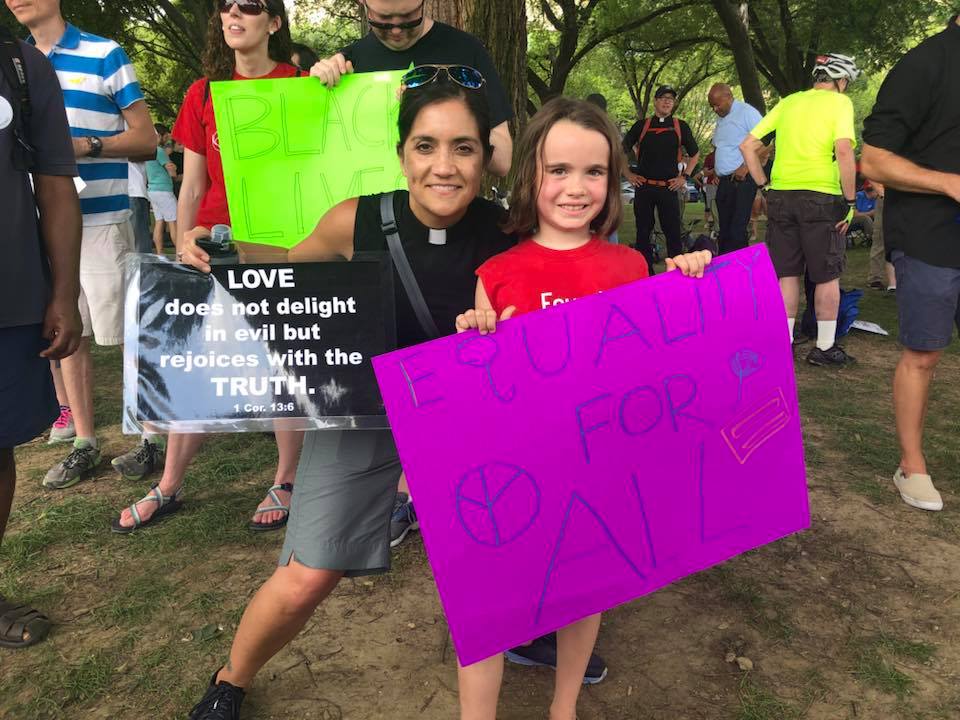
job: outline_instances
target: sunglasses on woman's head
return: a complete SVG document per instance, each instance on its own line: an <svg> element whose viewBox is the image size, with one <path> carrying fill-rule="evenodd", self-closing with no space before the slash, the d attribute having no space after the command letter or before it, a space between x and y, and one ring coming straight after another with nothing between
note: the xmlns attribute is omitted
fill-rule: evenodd
<svg viewBox="0 0 960 720"><path fill-rule="evenodd" d="M257 16L267 10L265 3L261 0L219 0L219 12L223 14L229 13L232 5L236 5L239 11L243 14L253 16Z"/></svg>
<svg viewBox="0 0 960 720"><path fill-rule="evenodd" d="M478 89L483 86L485 79L479 71L471 67L462 65L421 65L413 68L403 75L401 82L407 89L416 88L437 80L441 72L446 73L450 80L467 89Z"/></svg>
<svg viewBox="0 0 960 720"><path fill-rule="evenodd" d="M369 17L369 8L367 8L367 22L371 27L382 31L403 30L410 30L422 24L424 20L424 15L423 11L424 2L421 3L418 9L421 13L419 18L413 20L397 23L391 23L376 21Z"/></svg>

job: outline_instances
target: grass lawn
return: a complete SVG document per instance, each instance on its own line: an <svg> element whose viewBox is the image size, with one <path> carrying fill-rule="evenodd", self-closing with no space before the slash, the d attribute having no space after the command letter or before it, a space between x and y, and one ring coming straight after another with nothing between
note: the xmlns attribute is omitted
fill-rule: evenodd
<svg viewBox="0 0 960 720"><path fill-rule="evenodd" d="M857 333L844 342L858 364L841 370L813 368L801 361L808 345L797 352L797 368L813 519L811 530L754 551L606 614L598 648L611 668L607 681L583 690L580 720L846 720L926 720L960 718L960 435L957 343L945 355L930 402L926 441L930 467L946 502L943 513L925 513L905 507L889 482L897 460L889 382L898 357L895 297L865 289L860 316L890 330L889 338ZM109 533L110 518L145 492L147 483L127 484L111 470L108 459L128 449L134 439L120 435L121 360L117 349L96 350L96 410L105 459L94 477L65 492L46 491L39 480L65 452L39 440L18 450L19 485L11 524L0 552L0 594L45 609L57 624L46 642L25 651L0 650L0 718L17 720L141 717L182 719L226 655L242 610L275 564L283 534L250 534L245 525L272 479L277 454L271 437L256 433L209 439L187 476L185 508L166 522L126 537ZM264 668L250 689L244 717L345 719L455 718L456 663L420 539L415 533L395 554L392 574L342 583L298 637ZM544 717L553 680L547 670L507 668L499 717L509 720ZM843 287L864 287L868 250L852 250ZM620 241L633 240L633 217L628 207ZM703 218L700 204L688 206L687 219Z"/></svg>

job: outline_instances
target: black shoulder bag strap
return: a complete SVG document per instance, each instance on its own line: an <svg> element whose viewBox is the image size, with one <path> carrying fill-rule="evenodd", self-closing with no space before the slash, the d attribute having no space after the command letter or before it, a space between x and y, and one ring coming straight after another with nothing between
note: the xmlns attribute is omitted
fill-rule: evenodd
<svg viewBox="0 0 960 720"><path fill-rule="evenodd" d="M13 162L16 169L28 173L34 167L33 148L30 141L27 129L30 125L32 114L25 63L19 42L7 28L0 26L0 68L14 96L14 132L15 142L13 152Z"/></svg>
<svg viewBox="0 0 960 720"><path fill-rule="evenodd" d="M438 338L440 334L430 313L402 245L396 222L394 207L394 192L382 194L380 204L381 228L385 236L392 259L421 327L430 339Z"/></svg>

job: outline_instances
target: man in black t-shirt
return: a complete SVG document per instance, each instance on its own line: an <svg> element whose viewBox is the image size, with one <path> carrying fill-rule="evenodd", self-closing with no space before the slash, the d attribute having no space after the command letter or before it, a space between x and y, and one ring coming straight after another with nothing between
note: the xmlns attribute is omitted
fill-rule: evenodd
<svg viewBox="0 0 960 720"><path fill-rule="evenodd" d="M0 74L0 215L4 220L4 261L0 266L0 473L0 542L6 527L16 483L14 448L44 432L59 413L49 362L74 354L80 342L81 322L78 306L81 212L73 177L77 171L61 88L52 66L38 49L13 39L7 30L0 28L0 62L5 66ZM51 626L48 618L36 610L0 597L0 647L23 647L41 641ZM22 113L21 92L9 84L7 77L16 78L14 61L19 62L22 55L32 113ZM33 152L22 152L30 145Z"/></svg>
<svg viewBox="0 0 960 720"><path fill-rule="evenodd" d="M905 55L890 72L879 91L874 109L864 124L861 170L865 176L885 186L884 240L896 270L900 341L904 348L894 376L893 394L901 459L893 480L906 504L930 511L942 510L942 499L933 484L922 450L922 436L930 383L943 350L952 342L954 325L960 326L960 82L960 19L953 17L946 30L930 38Z"/></svg>
<svg viewBox="0 0 960 720"><path fill-rule="evenodd" d="M484 87L491 113L492 128L490 138L494 150L488 171L503 178L509 173L513 145L508 122L513 118L512 106L488 52L475 36L425 16L424 0L370 0L361 3L366 9L370 31L366 36L344 48L341 52L320 61L312 68L310 74L321 79L328 86L336 85L343 73L406 70L411 66L430 64L458 64L476 68L485 78Z"/></svg>
<svg viewBox="0 0 960 720"><path fill-rule="evenodd" d="M678 191L684 188L699 159L699 148L687 123L672 116L676 101L676 92L671 86L661 86L656 90L654 103L655 113L650 118L638 120L624 136L623 147L631 162L631 168L626 174L627 179L635 186L634 209L637 236L636 247L646 258L652 275L654 256L650 236L654 226L654 208L666 239L668 255L672 257L683 253L681 240L682 230ZM684 148L689 157L682 163Z"/></svg>

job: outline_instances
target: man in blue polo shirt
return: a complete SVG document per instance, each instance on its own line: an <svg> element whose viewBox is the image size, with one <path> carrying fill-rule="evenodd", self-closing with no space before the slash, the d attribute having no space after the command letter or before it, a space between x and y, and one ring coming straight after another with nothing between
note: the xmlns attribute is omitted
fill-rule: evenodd
<svg viewBox="0 0 960 720"><path fill-rule="evenodd" d="M56 72L62 89L80 177L87 184L80 194L83 223L80 269L80 311L83 322L83 339L77 352L62 362L62 383L58 382L59 405L72 414L76 435L71 453L48 472L42 483L49 488L65 488L76 484L98 464L100 456L95 435L93 405L93 370L90 336L100 345L120 345L123 339L123 257L133 249L128 193L127 157L155 154L156 134L130 59L116 43L82 31L64 21L58 0L6 0L7 7L31 33L29 41L48 57Z"/></svg>
<svg viewBox="0 0 960 720"><path fill-rule="evenodd" d="M729 85L719 83L712 86L708 95L708 102L719 118L714 132L713 143L716 149L715 170L719 183L715 199L719 225L719 250L721 254L744 248L748 243L748 228L757 187L751 176L739 147L741 143L763 117L752 105L736 100ZM765 155L760 162L766 163Z"/></svg>

